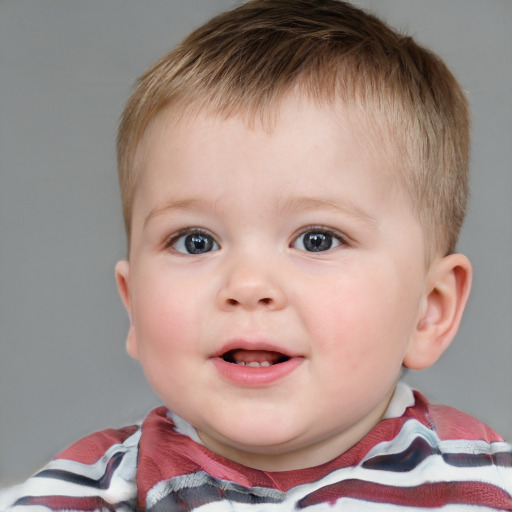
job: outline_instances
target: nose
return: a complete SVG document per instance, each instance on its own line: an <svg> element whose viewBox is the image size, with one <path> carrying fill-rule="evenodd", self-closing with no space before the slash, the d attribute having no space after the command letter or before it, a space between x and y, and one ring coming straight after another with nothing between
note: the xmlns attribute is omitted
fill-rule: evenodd
<svg viewBox="0 0 512 512"><path fill-rule="evenodd" d="M286 304L286 295L282 287L282 277L277 269L261 261L257 262L251 259L251 261L239 261L230 265L226 270L224 281L219 290L217 297L219 305L223 310L231 310L239 308L248 310L260 308L271 310L278 310L284 308Z"/></svg>

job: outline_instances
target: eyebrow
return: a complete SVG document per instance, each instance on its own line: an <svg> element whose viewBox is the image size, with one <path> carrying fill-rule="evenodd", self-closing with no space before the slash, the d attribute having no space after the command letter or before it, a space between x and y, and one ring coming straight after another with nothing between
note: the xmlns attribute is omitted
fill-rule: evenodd
<svg viewBox="0 0 512 512"><path fill-rule="evenodd" d="M303 196L305 197L295 197L278 201L277 209L283 213L291 213L314 210L321 210L332 211L346 215L369 225L370 227L377 228L378 224L376 218L368 212L351 201L346 199L342 200L338 198L318 198Z"/></svg>
<svg viewBox="0 0 512 512"><path fill-rule="evenodd" d="M144 227L154 218L172 211L182 212L201 211L224 210L220 203L220 200L203 199L195 198L189 198L187 199L170 199L157 206L151 210L144 220Z"/></svg>

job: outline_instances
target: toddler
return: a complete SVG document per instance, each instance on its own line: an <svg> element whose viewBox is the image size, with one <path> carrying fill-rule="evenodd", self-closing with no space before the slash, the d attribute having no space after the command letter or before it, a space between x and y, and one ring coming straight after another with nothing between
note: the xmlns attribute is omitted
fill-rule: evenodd
<svg viewBox="0 0 512 512"><path fill-rule="evenodd" d="M337 0L254 0L212 19L143 74L123 113L118 136L118 164L128 241L128 257L116 265L117 283L130 320L126 351L140 362L148 380L165 405L150 412L141 424L93 434L72 445L23 485L7 510L26 512L48 510L248 511L407 510L512 510L512 447L485 425L455 409L430 404L424 396L398 381L403 368L423 369L435 363L455 337L470 289L472 265L455 248L466 205L468 184L469 114L465 94L441 60L408 37L398 35L374 16Z"/></svg>

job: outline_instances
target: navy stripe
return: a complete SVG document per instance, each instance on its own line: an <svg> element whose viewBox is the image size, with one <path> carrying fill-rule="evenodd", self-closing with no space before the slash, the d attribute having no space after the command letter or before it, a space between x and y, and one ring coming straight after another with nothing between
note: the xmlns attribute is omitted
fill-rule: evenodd
<svg viewBox="0 0 512 512"><path fill-rule="evenodd" d="M106 466L105 472L99 479L95 479L69 471L58 469L49 469L41 471L34 476L37 478L52 478L58 480L64 481L83 486L96 489L105 490L109 488L113 474L120 464L125 454L124 452L117 452L111 457Z"/></svg>
<svg viewBox="0 0 512 512"><path fill-rule="evenodd" d="M280 497L276 496L276 490L268 488L269 494L274 494L274 496L262 494L262 488L256 488L252 489L229 481L215 479L209 475L204 483L205 473L197 473L203 483L197 485L193 485L193 478L196 475L188 475L192 478L188 480L187 485L180 488L173 488L177 480L183 480L181 476L169 481L165 497L146 510L153 512L187 512L205 504L223 501L228 501L232 503L248 504L252 505L273 504L282 502L286 494L279 492Z"/></svg>
<svg viewBox="0 0 512 512"><path fill-rule="evenodd" d="M373 457L365 461L362 465L365 469L382 470L396 472L405 472L413 470L426 459L432 455L441 454L437 448L433 448L423 437L416 437L407 448L407 449L399 453L381 455Z"/></svg>
<svg viewBox="0 0 512 512"><path fill-rule="evenodd" d="M458 467L478 467L496 465L494 466L508 467L512 467L512 452L499 452L495 454L485 453L476 454L454 453L449 453L443 454L443 460L448 464Z"/></svg>
<svg viewBox="0 0 512 512"><path fill-rule="evenodd" d="M430 445L424 437L416 437L404 451L394 454L386 454L373 457L363 462L362 467L367 469L388 471L395 472L407 472L413 470L429 457L433 455L441 455L445 463L457 467L481 467L494 465L504 467L512 467L512 451L493 453L442 453L437 446Z"/></svg>

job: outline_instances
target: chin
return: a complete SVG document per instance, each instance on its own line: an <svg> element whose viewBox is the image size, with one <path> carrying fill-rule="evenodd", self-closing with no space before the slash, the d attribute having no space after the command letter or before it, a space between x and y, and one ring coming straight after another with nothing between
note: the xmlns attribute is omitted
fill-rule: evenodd
<svg viewBox="0 0 512 512"><path fill-rule="evenodd" d="M208 437L223 445L233 449L256 454L279 454L292 449L299 435L297 432L293 432L285 429L276 429L274 424L263 426L260 424L256 429L253 424L251 428L247 428L247 424L239 429L233 428L218 430L214 431L213 435L208 435Z"/></svg>

